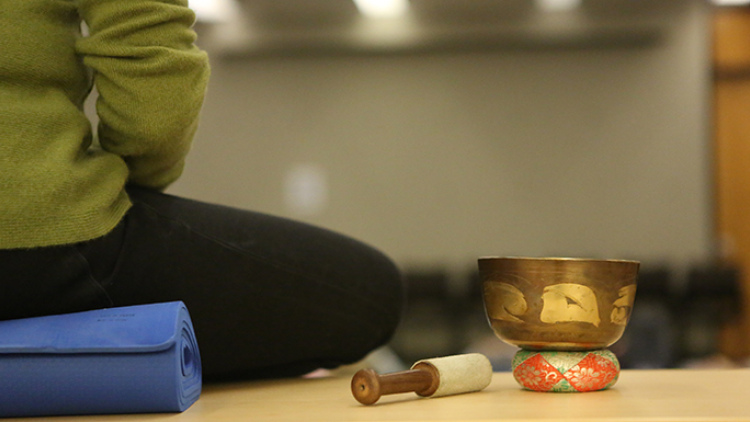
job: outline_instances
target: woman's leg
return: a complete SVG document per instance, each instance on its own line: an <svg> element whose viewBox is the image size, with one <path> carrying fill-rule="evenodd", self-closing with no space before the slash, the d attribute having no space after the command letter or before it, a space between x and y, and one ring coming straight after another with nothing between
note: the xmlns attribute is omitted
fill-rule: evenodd
<svg viewBox="0 0 750 422"><path fill-rule="evenodd" d="M88 310L113 306L106 292L92 272L89 261L81 253L77 245L63 245L61 246L27 249L0 250L0 320L23 318ZM115 251L97 260L102 268L113 268L117 257L115 248L102 248ZM102 269L99 274L106 277L106 269Z"/></svg>
<svg viewBox="0 0 750 422"><path fill-rule="evenodd" d="M181 300L187 305L193 320L207 379L298 375L320 367L333 367L360 359L373 349L387 342L395 329L402 308L402 286L399 272L390 260L376 250L349 238L312 226L262 214L202 203L141 189L129 189L134 205L126 216L117 266L110 276L105 266L97 271L103 275L102 284L114 306ZM82 251L94 263L110 258L96 257L97 248Z"/></svg>

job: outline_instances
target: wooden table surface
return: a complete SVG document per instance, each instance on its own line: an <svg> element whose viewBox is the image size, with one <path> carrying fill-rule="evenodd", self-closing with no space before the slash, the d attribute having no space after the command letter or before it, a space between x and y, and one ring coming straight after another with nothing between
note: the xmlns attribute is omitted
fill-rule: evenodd
<svg viewBox="0 0 750 422"><path fill-rule="evenodd" d="M661 370L623 371L617 384L610 390L587 393L541 393L521 390L509 373L495 373L491 385L482 392L437 398L421 398L412 393L384 397L374 406L363 406L354 400L349 389L350 379L342 377L267 381L205 386L201 399L183 414L127 415L14 419L20 422L122 421L135 422L143 421L156 422L292 421L299 422L326 421L540 421L547 420L608 421L750 421L750 369L727 370Z"/></svg>

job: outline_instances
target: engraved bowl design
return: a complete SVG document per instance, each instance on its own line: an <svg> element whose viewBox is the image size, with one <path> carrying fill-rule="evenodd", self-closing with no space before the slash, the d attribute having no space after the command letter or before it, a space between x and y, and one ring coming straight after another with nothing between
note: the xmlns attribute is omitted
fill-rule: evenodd
<svg viewBox="0 0 750 422"><path fill-rule="evenodd" d="M630 317L635 297L639 261L567 258L482 257L478 261L480 277L486 313L491 326L496 335L505 342L528 350L563 350L572 351L602 349L614 343L621 337Z"/></svg>

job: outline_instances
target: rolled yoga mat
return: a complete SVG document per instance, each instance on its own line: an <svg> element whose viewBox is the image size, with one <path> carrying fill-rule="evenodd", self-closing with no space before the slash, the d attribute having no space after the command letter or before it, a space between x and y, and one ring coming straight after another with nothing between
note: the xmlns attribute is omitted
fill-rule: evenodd
<svg viewBox="0 0 750 422"><path fill-rule="evenodd" d="M0 417L132 413L181 412L191 406L201 394L202 380L200 355L187 308L181 301L155 304L113 308L59 315L4 321L0 321Z"/></svg>

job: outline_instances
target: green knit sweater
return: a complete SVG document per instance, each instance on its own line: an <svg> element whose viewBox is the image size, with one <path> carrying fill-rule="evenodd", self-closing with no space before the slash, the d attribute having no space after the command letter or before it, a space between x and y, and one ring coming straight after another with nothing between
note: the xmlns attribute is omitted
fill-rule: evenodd
<svg viewBox="0 0 750 422"><path fill-rule="evenodd" d="M120 221L131 204L123 188L129 183L161 190L179 177L195 131L209 73L207 55L194 46L195 34L191 28L195 17L184 0L4 0L0 9L0 249L37 247L78 242L104 235ZM97 89L98 145L93 144L91 125L81 108L93 85ZM89 34L81 36L81 20L85 21Z"/></svg>

